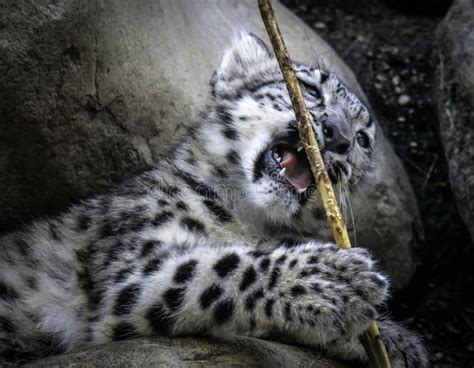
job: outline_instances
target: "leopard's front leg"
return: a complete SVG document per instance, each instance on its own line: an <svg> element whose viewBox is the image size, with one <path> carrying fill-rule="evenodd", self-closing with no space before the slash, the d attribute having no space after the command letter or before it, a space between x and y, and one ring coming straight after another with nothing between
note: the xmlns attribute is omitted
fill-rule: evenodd
<svg viewBox="0 0 474 368"><path fill-rule="evenodd" d="M372 271L372 261L365 251L360 249L342 250L333 245L312 242L290 248L280 247L266 251L256 251L246 247L220 247L198 246L184 254L176 255L156 263L156 267L150 271L134 274L120 284L109 289L103 317L94 326L93 341L98 342L140 335L178 335L202 332L215 334L232 333L246 333L254 330L283 333L298 341L321 345L345 335L356 335L365 329L375 315L375 306L384 302L387 290L387 282L381 275Z"/></svg>

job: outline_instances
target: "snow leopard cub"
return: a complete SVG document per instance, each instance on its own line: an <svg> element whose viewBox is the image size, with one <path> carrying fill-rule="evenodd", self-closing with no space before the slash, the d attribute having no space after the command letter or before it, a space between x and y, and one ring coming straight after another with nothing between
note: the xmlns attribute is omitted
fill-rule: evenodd
<svg viewBox="0 0 474 368"><path fill-rule="evenodd" d="M18 232L0 238L0 355L5 362L59 348L66 351L89 345L146 335L178 336L196 333L223 334L281 333L302 344L321 347L339 358L367 361L357 337L373 319L377 320L395 366L427 366L426 353L418 338L393 322L378 317L377 308L387 299L387 278L375 270L373 260L364 248L343 249L318 239L327 225L318 195L310 195L314 185L305 156L300 147L293 111L277 64L262 41L249 34L227 51L211 82L212 102L205 119L171 157L107 194L88 200L57 217L35 223ZM331 178L338 187L354 190L369 168L374 145L375 127L366 108L332 73L298 64L297 72Z"/></svg>

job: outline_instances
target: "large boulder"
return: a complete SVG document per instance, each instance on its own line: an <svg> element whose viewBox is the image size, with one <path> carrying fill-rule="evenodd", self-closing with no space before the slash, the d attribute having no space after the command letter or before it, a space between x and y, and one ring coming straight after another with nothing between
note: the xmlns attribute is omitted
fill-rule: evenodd
<svg viewBox="0 0 474 368"><path fill-rule="evenodd" d="M443 21L439 25L436 34L436 49L435 54L437 58L436 81L436 87L435 95L437 103L439 122L439 130L448 164L451 185L460 213L474 242L474 2L470 0L456 0Z"/></svg>
<svg viewBox="0 0 474 368"><path fill-rule="evenodd" d="M242 29L267 38L255 0L201 1L176 0L170 1L83 0L57 1L50 0L38 2L11 1L0 16L0 171L0 230L9 230L23 222L64 209L70 202L104 189L113 181L140 170L172 148L185 130L197 120L209 97L208 83L225 50ZM358 244L372 249L384 268L391 276L395 289L407 283L416 268L412 250L422 233L416 204L406 173L380 129L377 141L375 171L361 191L362 195L353 195L353 208ZM311 64L325 62L367 103L366 99L353 74L334 52L309 28L281 5L275 4L279 22L293 58Z"/></svg>
<svg viewBox="0 0 474 368"><path fill-rule="evenodd" d="M330 368L344 368L345 366L330 360L318 353L305 349L273 342L245 337L230 337L222 340L189 338L144 338L135 340L110 343L80 351L40 360L21 366L25 368L68 367L82 368L95 367L119 368L162 367L295 367Z"/></svg>

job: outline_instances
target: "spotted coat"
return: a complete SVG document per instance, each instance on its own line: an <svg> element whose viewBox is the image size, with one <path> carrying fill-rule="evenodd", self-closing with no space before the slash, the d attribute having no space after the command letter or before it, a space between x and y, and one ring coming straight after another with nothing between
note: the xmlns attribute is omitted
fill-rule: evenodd
<svg viewBox="0 0 474 368"><path fill-rule="evenodd" d="M298 144L294 115L276 62L261 40L252 35L246 35L226 53L211 82L212 95L209 109L201 122L171 157L158 163L151 169L104 194L72 207L61 215L33 223L16 232L0 237L0 354L4 364L22 358L72 350L85 346L148 335L172 336L197 333L258 335L276 331L302 344L320 347L341 358L367 361L357 337L374 319L378 320L395 366L426 366L426 355L418 338L393 322L380 319L378 309L387 298L388 279L376 270L371 256L362 248L343 250L327 241L326 221L320 200L314 193L314 184L295 191L290 182L301 179L302 162L292 177L282 172L280 156L274 156L277 145L291 160L302 159L298 152L288 151ZM357 190L357 183L369 177L375 137L375 127L366 108L335 75L320 69L297 65L297 72L324 157L339 194ZM327 123L336 120L345 124L350 136L342 150L329 151Z"/></svg>

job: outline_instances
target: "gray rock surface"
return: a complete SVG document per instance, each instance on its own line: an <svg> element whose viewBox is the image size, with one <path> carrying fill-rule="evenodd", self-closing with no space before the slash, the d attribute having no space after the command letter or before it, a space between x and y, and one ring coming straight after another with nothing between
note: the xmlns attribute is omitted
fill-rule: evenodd
<svg viewBox="0 0 474 368"><path fill-rule="evenodd" d="M64 209L71 201L107 188L113 180L120 179L145 167L168 151L198 116L208 98L208 81L232 39L238 37L240 30L250 31L266 38L255 0L233 0L216 2L212 0L189 1L183 0L164 1L86 0L28 2L8 0L0 15L0 199L0 231L10 229L23 222ZM380 130L378 134L376 172L362 190L363 195L353 198L358 244L372 249L384 268L392 277L394 289L408 282L415 269L413 249L422 234L415 200L404 169ZM353 74L318 36L285 8L275 3L282 30L293 58L303 62L328 64L365 101L364 96Z"/></svg>
<svg viewBox="0 0 474 368"><path fill-rule="evenodd" d="M21 365L25 368L67 367L82 368L99 367L110 368L173 367L300 367L323 368L342 368L346 366L327 359L318 352L312 352L307 349L246 337L230 337L222 340L210 339L186 338L146 338L110 343L80 351L40 360L33 363Z"/></svg>
<svg viewBox="0 0 474 368"><path fill-rule="evenodd" d="M474 242L474 2L470 0L456 0L437 30L436 37L437 48L435 52L437 59L436 82L437 87L435 95L437 103L439 122L439 130L448 163L451 186L455 196L460 214L467 227Z"/></svg>

